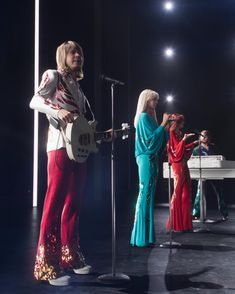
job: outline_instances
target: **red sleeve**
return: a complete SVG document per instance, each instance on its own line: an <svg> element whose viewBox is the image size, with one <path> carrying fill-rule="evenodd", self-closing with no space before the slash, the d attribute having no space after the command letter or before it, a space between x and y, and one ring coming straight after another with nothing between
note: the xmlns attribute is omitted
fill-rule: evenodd
<svg viewBox="0 0 235 294"><path fill-rule="evenodd" d="M184 157L185 153L185 149L186 145L185 146L185 141L177 137L174 131L170 131L170 137L168 149L170 154L170 158L171 162L181 162Z"/></svg>
<svg viewBox="0 0 235 294"><path fill-rule="evenodd" d="M187 161L191 156L194 148L196 145L193 141L192 143L186 145L185 149L186 151L186 155L185 153L186 156Z"/></svg>
<svg viewBox="0 0 235 294"><path fill-rule="evenodd" d="M195 147L195 143L193 142L191 143L186 145L186 149L189 150L190 148L190 150L194 148Z"/></svg>

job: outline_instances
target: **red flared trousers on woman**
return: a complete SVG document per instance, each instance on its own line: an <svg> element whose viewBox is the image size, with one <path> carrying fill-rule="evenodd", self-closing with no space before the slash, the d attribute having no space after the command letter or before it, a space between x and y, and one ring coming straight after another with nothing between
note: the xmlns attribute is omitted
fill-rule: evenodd
<svg viewBox="0 0 235 294"><path fill-rule="evenodd" d="M174 191L172 197L171 204L172 226L172 230L177 231L186 231L192 229L192 221L191 208L192 196L191 181L186 159L182 161L177 163L172 163L172 167L174 176ZM170 224L168 219L167 229L170 230Z"/></svg>
<svg viewBox="0 0 235 294"><path fill-rule="evenodd" d="M78 219L81 203L81 199L86 173L86 163L79 164L69 160L65 148L48 152L48 185L44 205L42 217L34 274L37 280L45 280L57 278L61 269L72 268L79 268L85 266L85 260L80 250L78 232Z"/></svg>

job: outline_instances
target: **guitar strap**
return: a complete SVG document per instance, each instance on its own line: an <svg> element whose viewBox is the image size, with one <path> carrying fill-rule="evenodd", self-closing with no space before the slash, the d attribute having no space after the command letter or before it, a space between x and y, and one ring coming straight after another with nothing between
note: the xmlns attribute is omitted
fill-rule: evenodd
<svg viewBox="0 0 235 294"><path fill-rule="evenodd" d="M82 89L81 88L80 86L80 90L83 95L84 99L85 97L85 102L87 105L92 116L92 122L96 121L95 120L94 112L93 112L90 104L89 101L85 95Z"/></svg>

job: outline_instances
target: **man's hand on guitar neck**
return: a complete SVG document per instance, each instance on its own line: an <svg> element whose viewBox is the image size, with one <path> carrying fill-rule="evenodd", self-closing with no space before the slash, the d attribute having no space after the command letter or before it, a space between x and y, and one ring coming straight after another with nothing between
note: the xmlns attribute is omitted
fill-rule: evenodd
<svg viewBox="0 0 235 294"><path fill-rule="evenodd" d="M116 139L117 137L117 135L115 131L113 133L112 129L109 129L105 131L105 134L107 134L107 138L106 136L103 140L105 142L110 142L114 139L112 138Z"/></svg>

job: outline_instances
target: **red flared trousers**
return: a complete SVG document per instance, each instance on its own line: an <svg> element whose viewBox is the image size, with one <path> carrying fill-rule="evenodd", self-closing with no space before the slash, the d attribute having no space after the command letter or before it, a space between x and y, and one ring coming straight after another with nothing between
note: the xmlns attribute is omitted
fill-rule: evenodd
<svg viewBox="0 0 235 294"><path fill-rule="evenodd" d="M187 162L183 160L182 162L172 163L172 166L174 178L174 191L172 197L171 204L172 226L172 230L177 231L186 231L192 229L192 216L191 212L192 192L190 174L188 169ZM168 219L167 225L168 231L170 228L170 224Z"/></svg>
<svg viewBox="0 0 235 294"><path fill-rule="evenodd" d="M34 274L37 280L45 280L57 278L61 269L70 268L78 268L85 265L85 260L81 252L79 244L78 227L78 218L81 205L82 192L84 185L86 173L86 163L79 164L69 160L65 148L48 152L48 185L44 203L36 260Z"/></svg>

